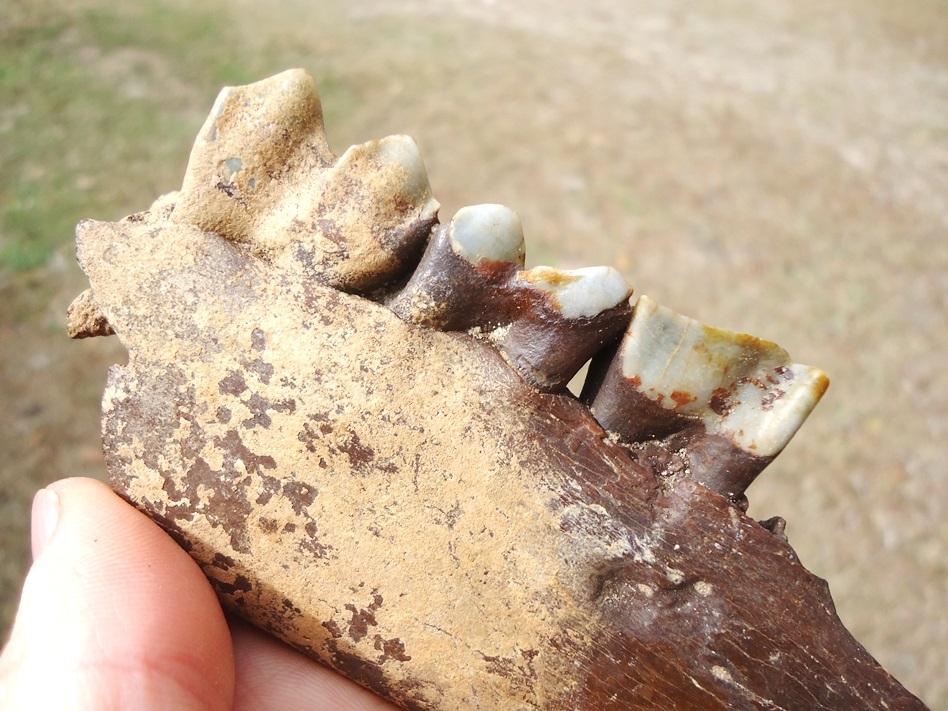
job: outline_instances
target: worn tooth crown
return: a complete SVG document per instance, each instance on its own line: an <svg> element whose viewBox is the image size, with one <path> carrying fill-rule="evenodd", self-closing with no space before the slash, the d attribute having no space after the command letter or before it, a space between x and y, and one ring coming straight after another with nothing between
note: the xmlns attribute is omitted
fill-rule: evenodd
<svg viewBox="0 0 948 711"><path fill-rule="evenodd" d="M618 271L612 267L604 266L583 268L575 270L561 270L541 266L520 273L519 278L537 289L550 295L556 307L566 319L590 318L629 299L632 290Z"/></svg>
<svg viewBox="0 0 948 711"><path fill-rule="evenodd" d="M670 436L675 443L682 441L678 434L687 431L686 441L691 443L717 436L733 448L734 457L741 459L739 485L725 483L728 495L740 496L751 478L782 450L822 396L829 381L819 369L793 363L786 352L773 343L742 334L709 327L660 305L645 296L639 299L620 347L608 365L600 362L583 395L600 423L629 443ZM719 458L713 466L727 468L728 456ZM693 463L700 469L711 465L703 461ZM699 479L705 474L695 471Z"/></svg>
<svg viewBox="0 0 948 711"><path fill-rule="evenodd" d="M588 359L620 334L628 321L630 312L628 300L632 290L617 271L606 266L570 271L538 267L515 275L512 282L517 301L524 305L498 343L503 353L524 379L542 391L555 392L564 390L569 381Z"/></svg>
<svg viewBox="0 0 948 711"><path fill-rule="evenodd" d="M451 245L454 252L474 264L483 259L495 262L510 262L522 266L525 258L525 245L521 222L517 213L504 205L494 204L482 204L462 208L456 213L449 226Z"/></svg>

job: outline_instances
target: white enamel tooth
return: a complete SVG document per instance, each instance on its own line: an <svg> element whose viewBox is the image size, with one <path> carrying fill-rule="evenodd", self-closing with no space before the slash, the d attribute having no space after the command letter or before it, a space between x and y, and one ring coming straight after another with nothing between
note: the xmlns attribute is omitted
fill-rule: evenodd
<svg viewBox="0 0 948 711"><path fill-rule="evenodd" d="M589 318L616 306L629 299L633 291L618 271L612 267L603 266L584 268L573 270L560 270L542 266L520 273L519 278L551 296L561 314L567 319Z"/></svg>
<svg viewBox="0 0 948 711"><path fill-rule="evenodd" d="M716 488L727 490L728 495L739 496L762 468L784 448L829 386L827 376L817 369L792 362L787 353L776 344L746 335L707 326L659 305L645 295L638 300L625 335L611 363L594 363L583 397L601 424L630 443L685 431L692 440L705 442L693 450L709 451L708 436L715 437L734 448L733 461L713 464L722 471L693 473L700 480L714 481ZM692 460L706 466L699 452ZM704 426L695 431L695 422Z"/></svg>
<svg viewBox="0 0 948 711"><path fill-rule="evenodd" d="M595 267L569 271L538 267L517 273L514 285L524 306L515 318L500 346L509 361L526 380L542 391L554 392L563 390L582 365L601 349L619 336L628 322L631 310L628 300L632 290L616 270L609 267Z"/></svg>
<svg viewBox="0 0 948 711"><path fill-rule="evenodd" d="M474 265L483 258L495 262L512 262L522 267L525 256L525 245L521 222L517 213L504 205L494 204L482 204L462 208L456 213L449 226L449 233L452 250Z"/></svg>
<svg viewBox="0 0 948 711"><path fill-rule="evenodd" d="M708 431L726 435L739 447L756 456L773 457L783 448L821 397L828 383L826 376L816 369L793 363L786 352L776 344L747 335L710 327L666 308L643 296L637 304L621 350L624 377L639 380L639 392L664 408L702 419Z"/></svg>
<svg viewBox="0 0 948 711"><path fill-rule="evenodd" d="M486 204L466 207L459 210L447 225L436 228L414 273L404 289L389 299L388 306L403 320L445 330L466 330L476 327L489 331L510 322L521 305L511 287L515 275L524 262L524 240L520 221L516 213L503 205Z"/></svg>

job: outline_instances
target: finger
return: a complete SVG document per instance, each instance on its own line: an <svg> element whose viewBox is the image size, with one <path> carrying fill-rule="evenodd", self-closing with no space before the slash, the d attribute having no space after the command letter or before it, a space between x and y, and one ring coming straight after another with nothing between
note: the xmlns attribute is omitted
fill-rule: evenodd
<svg viewBox="0 0 948 711"><path fill-rule="evenodd" d="M102 483L88 479L62 480L39 492L34 501L33 521L34 563L26 580L11 638L0 659L0 709L110 710L115 709L231 709L233 690L233 660L229 630L217 600L197 565L155 524L123 501Z"/></svg>
<svg viewBox="0 0 948 711"><path fill-rule="evenodd" d="M278 709L284 711L398 711L397 707L383 700L328 668L306 657L241 620L232 620L232 630L237 676L234 711L260 711L264 709Z"/></svg>

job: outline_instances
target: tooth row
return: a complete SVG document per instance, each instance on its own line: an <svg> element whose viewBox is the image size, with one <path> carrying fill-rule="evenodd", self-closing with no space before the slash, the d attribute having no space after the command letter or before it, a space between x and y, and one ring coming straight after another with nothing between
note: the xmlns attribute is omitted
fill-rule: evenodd
<svg viewBox="0 0 948 711"><path fill-rule="evenodd" d="M448 224L435 230L419 265L405 287L388 301L389 307L404 320L444 330L472 330L489 334L506 358L527 381L543 392L560 392L588 359L620 334L629 317L631 289L613 267L599 267L570 271L541 267L523 271L524 241L520 221L515 212L503 206L487 204L462 208Z"/></svg>
<svg viewBox="0 0 948 711"><path fill-rule="evenodd" d="M787 444L828 387L828 378L816 368L793 363L786 352L775 344L749 336L706 326L660 305L643 295L634 308L633 316L618 348L594 359L581 397L600 424L627 443L665 439L674 450L680 445L686 450L692 478L721 493L738 500L755 477Z"/></svg>
<svg viewBox="0 0 948 711"><path fill-rule="evenodd" d="M827 388L826 376L814 368L793 363L780 347L753 337L710 328L641 297L633 310L629 302L632 290L614 268L600 267L570 271L541 267L524 270L524 236L518 215L504 205L465 206L445 225L437 225L438 202L433 198L417 144L406 136L394 136L352 147L337 159L327 147L316 83L299 69L254 84L222 91L194 146L181 192L166 199L172 222L185 223L213 232L286 269L290 275L381 300L404 321L446 331L466 331L489 338L524 379L542 392L560 392L588 359L593 359L581 398L601 425L628 445L658 441L670 451L684 451L692 478L737 501L758 472L781 451ZM70 308L70 327L74 337L109 334L112 329L87 292Z"/></svg>

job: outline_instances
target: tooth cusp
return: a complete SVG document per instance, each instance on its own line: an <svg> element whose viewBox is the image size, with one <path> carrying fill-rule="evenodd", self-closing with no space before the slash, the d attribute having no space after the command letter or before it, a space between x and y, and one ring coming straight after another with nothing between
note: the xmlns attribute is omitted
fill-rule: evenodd
<svg viewBox="0 0 948 711"><path fill-rule="evenodd" d="M492 204L484 204L462 208L455 214L448 229L452 251L476 266L482 259L491 262L512 263L522 267L525 256L525 246L521 222L517 213L504 205Z"/></svg>
<svg viewBox="0 0 948 711"><path fill-rule="evenodd" d="M590 318L627 301L633 292L616 268L603 266L585 268L574 270L561 270L541 266L519 273L518 278L538 291L547 295L554 309L566 319Z"/></svg>
<svg viewBox="0 0 948 711"><path fill-rule="evenodd" d="M264 233L282 235L281 225L294 225L298 229L292 238L298 248L283 253L283 261L292 269L294 259L312 279L351 292L362 293L394 281L416 263L437 217L439 204L432 196L418 146L408 136L390 136L383 139L350 147L333 166L317 176L310 185L302 185L294 199L286 201L268 218L275 224Z"/></svg>
<svg viewBox="0 0 948 711"><path fill-rule="evenodd" d="M694 477L709 487L736 499L756 475L781 451L816 404L829 384L825 375L817 369L792 362L786 352L777 345L746 335L709 327L665 308L645 296L639 299L625 335L614 356L605 356L595 361L582 396L602 426L617 433L626 443L665 438L672 447L686 447Z"/></svg>

